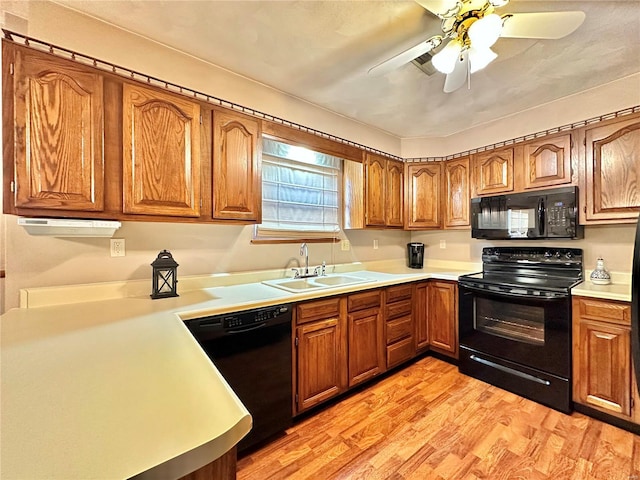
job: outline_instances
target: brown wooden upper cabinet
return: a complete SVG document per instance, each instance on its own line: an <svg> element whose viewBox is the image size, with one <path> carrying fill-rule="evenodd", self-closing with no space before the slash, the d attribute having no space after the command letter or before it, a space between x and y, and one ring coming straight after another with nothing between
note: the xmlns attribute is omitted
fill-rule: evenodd
<svg viewBox="0 0 640 480"><path fill-rule="evenodd" d="M372 227L403 227L403 179L404 163L371 153L367 153L365 157L364 171L365 179L365 225Z"/></svg>
<svg viewBox="0 0 640 480"><path fill-rule="evenodd" d="M199 217L201 204L200 189L200 106L182 97L135 84L123 84L123 213L134 214Z"/></svg>
<svg viewBox="0 0 640 480"><path fill-rule="evenodd" d="M584 137L586 160L586 221L611 220L633 220L637 218L640 211L640 156L640 114L584 128Z"/></svg>
<svg viewBox="0 0 640 480"><path fill-rule="evenodd" d="M531 141L524 144L524 188L527 189L566 184L571 183L572 179L571 158L571 134L567 133L557 136L549 136Z"/></svg>
<svg viewBox="0 0 640 480"><path fill-rule="evenodd" d="M386 172L387 176L386 187L386 225L390 227L398 227L402 228L404 224L403 197L404 199L404 162L388 159Z"/></svg>
<svg viewBox="0 0 640 480"><path fill-rule="evenodd" d="M261 125L259 120L251 117L230 111L214 110L213 115L213 219L238 220L260 223L262 207L261 168Z"/></svg>
<svg viewBox="0 0 640 480"><path fill-rule="evenodd" d="M103 118L103 77L95 70L39 52L15 46L4 48L5 81L8 87L13 82L13 102L3 105L6 133L4 149L14 149L15 186L13 184L14 204L18 212L22 209L44 209L99 212L104 209ZM12 133L14 142L6 141L6 137Z"/></svg>
<svg viewBox="0 0 640 480"><path fill-rule="evenodd" d="M474 168L473 179L475 190L475 195L483 195L510 192L514 191L514 148L502 148L481 153L474 155L473 162Z"/></svg>
<svg viewBox="0 0 640 480"><path fill-rule="evenodd" d="M412 164L407 167L408 189L408 202L406 228L411 229L441 228L441 221L440 206L442 178L442 162L431 162L420 164Z"/></svg>
<svg viewBox="0 0 640 480"><path fill-rule="evenodd" d="M469 213L470 199L470 188L469 184L470 176L470 161L469 157L459 159L451 160L444 162L444 181L445 181L443 202L444 206L444 228L462 228L470 226L470 217Z"/></svg>

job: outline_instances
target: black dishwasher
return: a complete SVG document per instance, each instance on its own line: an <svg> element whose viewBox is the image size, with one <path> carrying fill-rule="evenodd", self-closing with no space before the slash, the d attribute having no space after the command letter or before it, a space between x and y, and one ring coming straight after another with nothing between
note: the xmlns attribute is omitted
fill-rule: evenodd
<svg viewBox="0 0 640 480"><path fill-rule="evenodd" d="M185 321L186 325L228 383L253 417L253 426L251 432L238 443L238 453L246 450L289 427L292 423L292 350L291 335L292 305L279 305L234 313L211 316Z"/></svg>

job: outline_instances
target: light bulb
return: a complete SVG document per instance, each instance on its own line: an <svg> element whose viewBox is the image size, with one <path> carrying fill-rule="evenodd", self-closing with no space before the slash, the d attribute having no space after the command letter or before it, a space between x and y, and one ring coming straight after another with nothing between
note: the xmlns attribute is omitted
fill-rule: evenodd
<svg viewBox="0 0 640 480"><path fill-rule="evenodd" d="M502 29L502 20L500 16L496 14L491 14L483 17L473 23L468 30L468 35L471 41L471 45L478 48L488 48L492 46L500 36Z"/></svg>
<svg viewBox="0 0 640 480"><path fill-rule="evenodd" d="M432 58L432 63L435 68L442 73L447 74L451 73L454 69L458 58L462 48L462 44L455 40L451 40L445 47Z"/></svg>
<svg viewBox="0 0 640 480"><path fill-rule="evenodd" d="M470 73L475 73L475 72L484 68L490 63L497 58L497 54L489 48L476 48L472 46L469 50Z"/></svg>

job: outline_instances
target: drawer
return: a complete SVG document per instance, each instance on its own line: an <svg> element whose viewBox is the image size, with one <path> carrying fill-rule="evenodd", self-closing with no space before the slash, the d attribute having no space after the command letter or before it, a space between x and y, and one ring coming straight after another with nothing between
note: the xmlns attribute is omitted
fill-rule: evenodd
<svg viewBox="0 0 640 480"><path fill-rule="evenodd" d="M413 324L411 315L406 317L398 318L392 321L386 323L386 341L387 345L388 345L404 338L412 335L413 331Z"/></svg>
<svg viewBox="0 0 640 480"><path fill-rule="evenodd" d="M300 324L316 320L332 318L340 316L340 297L330 298L330 299L315 301L299 304L297 306L296 324Z"/></svg>
<svg viewBox="0 0 640 480"><path fill-rule="evenodd" d="M412 284L404 284L402 285L394 286L386 288L386 304L391 303L403 300L412 298L413 286Z"/></svg>
<svg viewBox="0 0 640 480"><path fill-rule="evenodd" d="M596 320L626 326L630 326L631 322L631 307L630 303L623 302L607 301L600 300L583 297L573 297L574 314L577 313L581 320Z"/></svg>
<svg viewBox="0 0 640 480"><path fill-rule="evenodd" d="M413 338L409 336L409 338L402 340L391 345L387 346L387 368L397 365L412 358L415 353L415 348Z"/></svg>
<svg viewBox="0 0 640 480"><path fill-rule="evenodd" d="M385 320L389 321L396 318L409 315L409 317L412 313L412 304L411 300L406 300L390 304L385 305Z"/></svg>
<svg viewBox="0 0 640 480"><path fill-rule="evenodd" d="M349 295L347 300L348 304L348 311L351 312L364 309L369 308L379 307L381 303L381 290L377 289L379 290L369 291L361 293Z"/></svg>

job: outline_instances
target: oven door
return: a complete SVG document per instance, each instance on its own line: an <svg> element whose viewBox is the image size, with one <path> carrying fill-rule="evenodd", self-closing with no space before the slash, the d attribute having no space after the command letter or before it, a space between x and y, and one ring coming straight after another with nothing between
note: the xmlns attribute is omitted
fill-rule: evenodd
<svg viewBox="0 0 640 480"><path fill-rule="evenodd" d="M564 378L570 378L571 360L570 340L571 304L569 295L555 293L551 296L544 296L544 292L534 295L495 291L459 282L459 321L460 345L470 349Z"/></svg>

